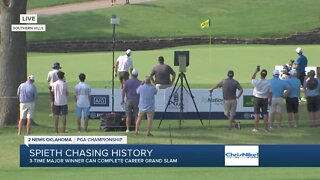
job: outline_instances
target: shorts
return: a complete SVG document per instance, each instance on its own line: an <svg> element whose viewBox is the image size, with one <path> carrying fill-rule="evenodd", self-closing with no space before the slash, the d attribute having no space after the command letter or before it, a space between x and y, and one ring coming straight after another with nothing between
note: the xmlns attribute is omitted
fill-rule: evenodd
<svg viewBox="0 0 320 180"><path fill-rule="evenodd" d="M147 120L153 120L154 115L154 111L150 112L145 112L139 111L138 117L139 116L142 120L143 118L143 117L147 116Z"/></svg>
<svg viewBox="0 0 320 180"><path fill-rule="evenodd" d="M132 114L135 119L138 115L139 107L138 109L139 100L137 99L127 99L125 109L126 116L132 117Z"/></svg>
<svg viewBox="0 0 320 180"><path fill-rule="evenodd" d="M129 79L129 73L126 71L120 71L122 72L118 72L118 74L120 82L121 82L125 81Z"/></svg>
<svg viewBox="0 0 320 180"><path fill-rule="evenodd" d="M235 116L236 112L237 102L236 100L224 100L224 112L225 116Z"/></svg>
<svg viewBox="0 0 320 180"><path fill-rule="evenodd" d="M156 88L159 89L164 89L168 88L172 86L171 84L156 84Z"/></svg>
<svg viewBox="0 0 320 180"><path fill-rule="evenodd" d="M270 111L268 112L272 113L276 112L281 113L282 111L282 106L283 100L280 96L280 98L278 97L276 98L272 98L272 103L270 107Z"/></svg>
<svg viewBox="0 0 320 180"><path fill-rule="evenodd" d="M262 112L262 114L266 115L264 114L268 114L268 98L262 98L254 97L254 113L256 114L260 114L260 108Z"/></svg>
<svg viewBox="0 0 320 180"><path fill-rule="evenodd" d="M90 114L90 110L89 112L90 108L91 107L78 107L77 105L76 109L76 113L77 117L82 117L82 113L83 111L83 116L88 117Z"/></svg>
<svg viewBox="0 0 320 180"><path fill-rule="evenodd" d="M66 105L58 106L54 105L53 110L54 115L55 115L59 116L60 114L63 115L67 115L68 113L68 105Z"/></svg>
<svg viewBox="0 0 320 180"><path fill-rule="evenodd" d="M34 114L35 108L35 102L29 102L27 103L20 103L20 119L32 119Z"/></svg>
<svg viewBox="0 0 320 180"><path fill-rule="evenodd" d="M308 96L307 99L307 111L310 112L317 112L319 110L320 102L319 103L320 99L319 96Z"/></svg>
<svg viewBox="0 0 320 180"><path fill-rule="evenodd" d="M286 97L286 105L287 113L298 113L299 101L300 100L296 97L290 98L292 97L288 97L287 99Z"/></svg>

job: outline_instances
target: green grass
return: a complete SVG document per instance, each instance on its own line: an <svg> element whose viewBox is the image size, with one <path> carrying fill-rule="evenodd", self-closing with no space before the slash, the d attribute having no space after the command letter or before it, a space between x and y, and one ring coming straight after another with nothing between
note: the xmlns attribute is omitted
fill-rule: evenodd
<svg viewBox="0 0 320 180"><path fill-rule="evenodd" d="M117 39L148 39L178 37L208 37L211 31L212 37L237 37L244 38L267 37L277 37L284 36L296 32L310 30L319 27L319 11L320 1L316 0L243 0L182 0L159 0L141 4L136 4L128 6L121 6L91 11L66 14L51 17L39 18L39 23L43 23L47 25L47 32L43 33L28 33L28 40L31 41L78 39L111 39L112 27L109 23L112 14L116 14L121 18L121 23L116 29ZM200 23L210 17L212 25L210 29L200 29Z"/></svg>
<svg viewBox="0 0 320 180"><path fill-rule="evenodd" d="M170 64L177 73L179 68L173 66L173 54L175 50L190 50L190 65L187 69L186 76L191 88L209 88L214 84L225 78L228 70L232 68L235 72L235 77L245 88L251 88L251 77L257 65L261 65L261 69L267 69L269 73L268 77L270 78L275 65L282 65L288 63L290 59L296 59L295 48L298 46L292 45L281 46L267 45L216 45L211 47L208 45L203 45L199 46L187 46L157 50L141 51L133 51L132 56L135 68L139 70L139 77L142 78L150 73L152 68L157 62L157 58L161 55L165 57L165 63ZM81 71L87 74L87 81L94 87L111 87L112 73L112 52L96 52L94 53L61 53L57 54L41 53L28 53L28 74L34 74L36 77L36 83L41 92L47 92L47 84L46 80L47 74L54 62L58 61L62 64L62 69L66 74L66 78L72 88L78 80L78 75ZM319 66L318 61L318 53L320 50L320 45L304 45L302 47L309 60L308 66ZM116 58L125 52L115 52ZM116 78L116 87L119 87L119 83Z"/></svg>
<svg viewBox="0 0 320 180"><path fill-rule="evenodd" d="M241 180L254 179L277 179L281 180L312 179L318 179L320 174L319 168L19 168L19 145L23 143L23 137L16 135L18 129L14 126L0 128L0 141L2 145L0 151L0 179L17 179L22 177L27 180L39 179L43 180L64 179L86 179L94 177L94 179L146 179L151 177L155 179L192 179L237 179ZM214 83L225 77L229 67L235 70L236 78L247 87L252 87L248 84L252 73L257 63L271 71L275 64L282 64L295 57L294 50L296 46L275 46L259 45L252 46L237 45L233 46L213 46L211 50L206 46L191 46L148 51L133 51L134 66L140 70L141 77L147 74L155 63L157 56L164 55L168 64L172 65L173 50L178 49L191 50L191 61L188 69L187 76L192 88L208 88ZM212 121L204 120L203 128L198 120L191 121L187 120L182 121L182 129L179 128L179 120L164 120L159 130L157 128L159 121L154 121L153 131L154 137L148 138L144 137L146 121L142 121L141 135L128 134L128 144L170 144L169 131L169 124L172 129L172 144L319 144L320 128L309 128L305 102L300 107L300 128L296 129L292 128L275 129L268 133L262 132L255 134L251 132L253 125L252 120L245 120L241 122L242 130L227 130L227 120ZM67 120L68 135L79 135L76 129L75 104L73 97L73 86L77 81L78 72L85 72L88 76L88 82L96 87L104 87L111 79L111 53L50 54L42 53L28 53L28 73L36 74L36 84L40 92L39 98L37 102L35 120L40 125L32 128L32 135L55 135L53 119L49 117L49 96L47 92L46 75L54 61L59 61L67 75L67 80L70 84L71 92L69 99L69 113ZM80 135L127 135L123 132L99 132L100 120L90 120L88 133L81 133ZM309 60L310 65L317 65L317 56L320 46L315 45L311 46L302 46ZM212 51L212 60L207 58ZM282 120L286 122L286 113ZM116 52L117 56L123 52Z"/></svg>
<svg viewBox="0 0 320 180"><path fill-rule="evenodd" d="M28 4L27 8L30 9L43 7L47 7L59 5L74 3L76 3L88 1L94 1L92 0L62 0L64 1L58 0L28 0Z"/></svg>

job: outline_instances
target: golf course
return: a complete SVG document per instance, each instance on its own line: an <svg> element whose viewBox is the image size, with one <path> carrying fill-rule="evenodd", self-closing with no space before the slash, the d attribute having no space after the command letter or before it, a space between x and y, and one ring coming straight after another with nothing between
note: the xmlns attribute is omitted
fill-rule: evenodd
<svg viewBox="0 0 320 180"><path fill-rule="evenodd" d="M259 38L275 38L286 37L297 32L311 31L319 27L319 15L320 0L211 0L155 0L141 4L119 5L103 9L69 13L45 17L39 17L38 24L46 24L47 32L27 32L27 39L29 43L48 41L48 42L59 41L112 39L112 27L110 23L111 14L117 14L121 21L120 25L116 27L116 40L163 39L193 37ZM153 137L145 137L146 121L142 121L141 134L137 136L132 132L128 133L119 131L105 132L100 131L100 120L89 119L89 131L78 133L77 127L76 104L74 97L74 86L79 82L78 77L79 73L86 73L86 81L93 88L112 88L112 51L99 52L55 53L39 52L27 52L27 74L36 76L35 84L38 91L34 121L38 124L31 127L31 135L40 136L56 136L53 117L49 117L50 96L48 90L47 76L54 62L60 62L69 87L67 126L68 134L57 134L72 136L127 136L129 144L191 144L254 145L277 144L300 144L305 145L320 144L320 127L311 128L307 111L306 102L301 102L299 106L300 119L298 128L287 128L287 114L283 106L283 127L273 129L268 132L261 131L252 134L253 120L241 120L242 130L235 129L229 130L227 119L213 120L203 116L203 126L196 120L182 120L182 128L179 127L179 120L164 120L158 130L159 119L155 119L153 126ZM241 180L258 179L265 180L269 179L284 180L315 180L320 178L320 167L181 167L129 167L80 168L71 167L55 168L41 167L20 167L20 144L24 144L24 136L17 136L17 126L0 127L0 139L2 143L0 151L0 180L13 180L18 179L31 180L38 179L45 180L66 179L83 180L92 179L96 180L109 179L157 179L161 180L180 179L186 180L197 179L234 179ZM251 79L257 65L268 71L267 79L271 78L275 66L286 64L298 57L294 50L298 47L302 47L304 54L308 59L308 66L319 67L320 49L320 44L293 44L287 45L249 44L232 44L224 45L207 42L209 44L181 46L150 50L132 50L133 67L139 71L138 79L142 79L151 72L152 68L158 63L158 57L163 55L166 64L170 65L175 71L179 72L179 67L174 66L174 51L190 50L190 63L186 73L191 89L209 89L227 76L228 70L233 70L235 74L234 78L239 81L243 88L252 90ZM28 0L28 9L82 2L87 0L68 0L63 1L55 0ZM210 28L200 29L200 23L210 18L211 22ZM115 57L122 55L126 52L115 49ZM115 84L116 89L120 88L120 83L116 77ZM115 103L120 103L120 99L115 99ZM118 4L125 3L118 0Z"/></svg>

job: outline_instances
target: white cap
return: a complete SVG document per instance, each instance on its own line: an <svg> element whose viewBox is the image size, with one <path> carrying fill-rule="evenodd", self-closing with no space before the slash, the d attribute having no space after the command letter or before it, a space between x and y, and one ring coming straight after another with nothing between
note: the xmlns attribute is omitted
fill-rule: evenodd
<svg viewBox="0 0 320 180"><path fill-rule="evenodd" d="M273 75L279 75L279 73L280 75L279 70L275 69L274 71L273 69Z"/></svg>
<svg viewBox="0 0 320 180"><path fill-rule="evenodd" d="M303 48L300 47L296 48L296 53L302 53L302 49Z"/></svg>
<svg viewBox="0 0 320 180"><path fill-rule="evenodd" d="M131 54L131 49L127 49L129 50L126 50L126 53L129 57Z"/></svg>
<svg viewBox="0 0 320 180"><path fill-rule="evenodd" d="M138 70L134 69L133 69L131 73L133 75L138 75Z"/></svg>
<svg viewBox="0 0 320 180"><path fill-rule="evenodd" d="M34 81L35 80L35 76L33 75L29 75L28 78L28 80L33 80Z"/></svg>
<svg viewBox="0 0 320 180"><path fill-rule="evenodd" d="M294 69L290 70L289 74L292 75L298 74L296 73L298 72Z"/></svg>

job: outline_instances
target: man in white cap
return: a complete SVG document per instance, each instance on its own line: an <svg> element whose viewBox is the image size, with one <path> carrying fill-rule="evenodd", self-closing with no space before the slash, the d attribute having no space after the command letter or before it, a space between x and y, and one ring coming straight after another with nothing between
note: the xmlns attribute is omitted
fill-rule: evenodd
<svg viewBox="0 0 320 180"><path fill-rule="evenodd" d="M19 97L20 105L20 117L18 127L18 135L21 135L21 132L24 120L27 120L27 134L30 134L30 130L31 124L33 117L35 109L35 101L37 97L37 90L34 84L35 80L35 78L33 75L29 75L27 81L19 85L17 92L17 96Z"/></svg>
<svg viewBox="0 0 320 180"><path fill-rule="evenodd" d="M129 132L132 120L132 117L134 117L134 124L135 124L137 120L138 113L139 107L138 109L139 100L139 96L136 91L139 86L141 85L141 81L137 78L138 76L138 70L134 69L133 69L131 74L131 78L124 83L124 86L122 90L121 103L123 105L125 105L126 121L126 132ZM125 103L125 99L126 97L126 101Z"/></svg>
<svg viewBox="0 0 320 180"><path fill-rule="evenodd" d="M133 63L131 57L130 57L132 52L131 49L128 49L125 55L122 55L118 57L115 67L115 73L116 77L118 74L121 85L121 90L123 87L123 85L125 81L129 79L129 74L133 69Z"/></svg>
<svg viewBox="0 0 320 180"><path fill-rule="evenodd" d="M308 62L307 57L303 55L303 52L301 47L297 47L299 48L296 48L296 53L298 54L298 58L295 61L294 65L294 69L296 69L298 74L298 79L299 77L302 87L304 82L305 76L305 69L307 66Z"/></svg>
<svg viewBox="0 0 320 180"><path fill-rule="evenodd" d="M290 76L291 77L287 80L286 80L289 85L290 89L291 89L289 93L288 92L288 96L286 99L286 105L288 122L288 126L289 128L291 127L292 115L293 114L295 122L294 123L294 127L298 127L299 114L298 113L299 103L300 89L301 83L299 79L297 78L298 76L298 72L294 69L289 72Z"/></svg>
<svg viewBox="0 0 320 180"><path fill-rule="evenodd" d="M272 102L270 108L269 114L270 124L270 129L274 128L273 127L274 122L275 118L275 114L279 115L278 116L278 128L282 127L281 126L282 120L282 110L283 98L286 98L290 90L289 84L285 81L280 79L279 77L280 71L275 69L273 72L273 78L269 80L271 84L272 90Z"/></svg>

